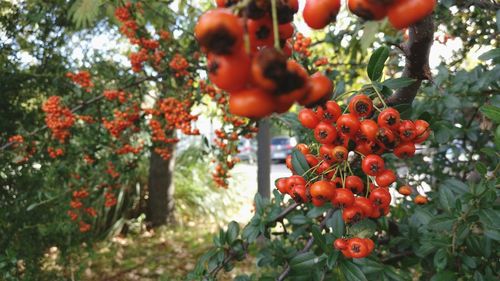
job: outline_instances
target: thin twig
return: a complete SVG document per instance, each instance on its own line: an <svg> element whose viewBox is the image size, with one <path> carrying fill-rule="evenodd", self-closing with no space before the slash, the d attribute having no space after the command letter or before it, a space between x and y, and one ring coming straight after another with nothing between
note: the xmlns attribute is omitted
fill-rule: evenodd
<svg viewBox="0 0 500 281"><path fill-rule="evenodd" d="M267 226L269 226L275 223L275 222L279 222L283 221L284 218L291 212L297 208L300 204L295 202L283 210L273 221L268 223Z"/></svg>

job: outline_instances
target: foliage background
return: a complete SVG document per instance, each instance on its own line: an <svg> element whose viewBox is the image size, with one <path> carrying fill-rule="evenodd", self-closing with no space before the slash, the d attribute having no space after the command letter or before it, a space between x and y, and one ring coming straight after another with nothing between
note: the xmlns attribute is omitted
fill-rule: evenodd
<svg viewBox="0 0 500 281"><path fill-rule="evenodd" d="M203 258L190 277L198 279L223 261L230 246L238 253L243 253L245 243L254 241L257 234L265 234L269 238L247 250L259 269L249 268L238 280L269 280L278 275L285 264L293 264L292 281L312 277L316 280L328 277L338 280L497 280L499 269L500 214L498 180L500 136L499 106L500 56L498 50L499 12L494 8L479 8L470 1L440 1L435 17L440 32L460 39L464 44L452 57L449 63L438 67L433 81L426 84L415 101L410 116L430 120L434 134L418 156L401 164L400 160L392 162L400 169L408 168L402 176L413 186L418 187L424 182L430 186L430 204L416 207L406 198L398 198L400 204L392 210L392 217L377 222L380 229L376 236L378 251L369 258L351 263L323 249L319 241L308 255L293 258L309 236L319 210L309 207L291 214L287 221L294 231L287 239L271 234L271 230L261 226L283 207L275 203L257 200L256 216L239 237L234 223L223 235L216 235L214 249L207 249L207 243L185 243ZM87 43L103 31L120 43L112 9L122 1L103 2L91 0L51 1L24 1L17 5L7 2L0 3L1 46L0 51L0 138L3 143L12 135L31 131L43 123L41 105L49 95L62 95L73 101L81 100L85 93L75 88L65 77L66 72L89 67L97 80L96 89L105 89L105 81L123 82L132 78L127 65L109 58L115 53L121 53L120 45L112 45L104 50L92 50ZM71 166L80 155L70 153L64 160L55 162L40 152L33 160L41 166L13 165L14 155L4 151L0 158L0 280L34 280L41 277L43 258L49 248L56 245L61 252L57 261L64 269L43 275L46 280L69 279L72 273L69 256L76 256L81 252L93 252L95 243L113 235L124 224L132 236L140 218L143 190L146 184L147 154L134 160L137 166L125 171L127 181L119 204L103 217L100 230L90 235L81 235L66 216L70 194L61 187L61 180L78 167ZM367 81L365 70L368 55L377 46L399 44L404 36L389 27L387 23L364 23L353 17L313 36L314 40L324 42L315 46L311 57L295 56L308 66L321 56L330 57L331 69L328 74L336 83L336 94L358 89ZM210 187L204 149L192 148L179 156L175 176L180 188L176 189L177 213L181 222L194 217L209 217L212 223L233 207L215 203L231 201L231 192L224 194ZM147 13L147 18L153 23L190 30L199 11L189 8L187 1L179 1L180 10L189 11L183 16L164 7L172 1L148 1L152 8L162 13ZM279 127L303 137L293 114L274 118ZM394 47L385 71L387 76L397 76L401 69L401 56ZM341 222L333 220L329 225L333 231L325 235L325 243L330 244ZM74 140L74 144L87 146L94 141L87 133ZM82 59L74 61L69 54L76 48L82 49ZM476 61L474 54L492 50ZM211 243L211 230L203 237ZM39 151L45 151L47 143Z"/></svg>

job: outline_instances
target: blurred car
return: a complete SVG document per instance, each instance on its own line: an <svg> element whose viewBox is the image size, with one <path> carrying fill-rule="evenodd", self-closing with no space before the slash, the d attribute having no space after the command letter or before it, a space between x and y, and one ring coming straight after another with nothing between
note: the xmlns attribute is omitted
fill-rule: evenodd
<svg viewBox="0 0 500 281"><path fill-rule="evenodd" d="M243 138L245 139L241 139L238 145L238 153L236 156L242 161L246 161L250 163L255 163L256 159L257 145L256 141L249 139Z"/></svg>
<svg viewBox="0 0 500 281"><path fill-rule="evenodd" d="M274 161L281 162L285 162L287 156L291 154L292 150L295 146L297 143L296 139L292 137L282 136L278 136L280 137L273 137L271 140L271 160Z"/></svg>

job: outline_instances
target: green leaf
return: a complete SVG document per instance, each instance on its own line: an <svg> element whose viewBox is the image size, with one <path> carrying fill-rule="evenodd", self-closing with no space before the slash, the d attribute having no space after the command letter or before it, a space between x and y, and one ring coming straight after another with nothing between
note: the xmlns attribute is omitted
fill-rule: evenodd
<svg viewBox="0 0 500 281"><path fill-rule="evenodd" d="M384 266L380 263L370 259L366 258L361 258L363 259L353 259L353 262L360 267L362 271L366 274L370 274L380 272L384 270Z"/></svg>
<svg viewBox="0 0 500 281"><path fill-rule="evenodd" d="M288 218L288 220L291 224L298 225L306 224L308 222L308 218L305 216L301 214L297 214L297 215L292 216Z"/></svg>
<svg viewBox="0 0 500 281"><path fill-rule="evenodd" d="M465 193L469 190L468 186L464 183L458 180L453 178L448 178L450 179L445 180L443 184L448 186L452 192L453 191L455 193L460 195Z"/></svg>
<svg viewBox="0 0 500 281"><path fill-rule="evenodd" d="M307 217L311 218L315 218L321 215L327 211L332 206L328 206L326 203L324 206L318 207L314 207L309 210L307 214Z"/></svg>
<svg viewBox="0 0 500 281"><path fill-rule="evenodd" d="M455 197L452 192L447 186L441 186L441 188L439 190L439 200L441 205L445 210L450 211L451 211L451 209L455 204Z"/></svg>
<svg viewBox="0 0 500 281"><path fill-rule="evenodd" d="M485 236L486 236L491 239L498 241L500 241L500 231L492 229L489 229L484 231Z"/></svg>
<svg viewBox="0 0 500 281"><path fill-rule="evenodd" d="M405 77L400 77L402 78L389 79L384 81L383 84L389 88L394 89L398 89L406 87L416 82L416 80L411 78Z"/></svg>
<svg viewBox="0 0 500 281"><path fill-rule="evenodd" d="M484 226L493 227L497 225L500 220L500 211L492 209L483 209L478 212L478 215L481 222ZM497 226L497 228L500 228L500 226Z"/></svg>
<svg viewBox="0 0 500 281"><path fill-rule="evenodd" d="M239 275L233 280L236 281L251 281L251 278L247 275Z"/></svg>
<svg viewBox="0 0 500 281"><path fill-rule="evenodd" d="M356 237L365 238L370 238L374 234L376 229L376 225L372 220L366 219L365 219L353 225L349 228L349 233Z"/></svg>
<svg viewBox="0 0 500 281"><path fill-rule="evenodd" d="M248 242L249 243L251 243L255 241L260 234L260 231L258 226L256 226L248 224L243 230L242 233L242 238Z"/></svg>
<svg viewBox="0 0 500 281"><path fill-rule="evenodd" d="M420 115L417 119L424 120L430 123L431 123L432 115L427 111L426 111L421 114Z"/></svg>
<svg viewBox="0 0 500 281"><path fill-rule="evenodd" d="M301 253L293 257L290 261L290 267L294 269L309 268L315 264L316 263L320 261L320 259L313 253L309 251L310 252Z"/></svg>
<svg viewBox="0 0 500 281"><path fill-rule="evenodd" d="M498 126L497 127L495 133L494 140L496 148L500 150L500 125Z"/></svg>
<svg viewBox="0 0 500 281"><path fill-rule="evenodd" d="M320 229L319 226L315 225L314 225L312 227L312 236L314 237L314 241L322 250L322 251L326 253L326 252L330 251L331 247L330 249L326 244L325 238L322 234Z"/></svg>
<svg viewBox="0 0 500 281"><path fill-rule="evenodd" d="M70 8L69 12L75 24L79 27L88 27L91 23L95 21L99 13L99 9L101 4L101 0L76 0Z"/></svg>
<svg viewBox="0 0 500 281"><path fill-rule="evenodd" d="M500 123L500 108L496 106L490 105L483 105L480 109L483 114L487 117L493 121L497 123Z"/></svg>
<svg viewBox="0 0 500 281"><path fill-rule="evenodd" d="M448 271L444 271L436 274L429 280L432 281L445 281L456 280L456 278L455 273Z"/></svg>
<svg viewBox="0 0 500 281"><path fill-rule="evenodd" d="M345 224L342 218L342 214L341 210L336 210L330 219L326 222L327 227L332 228L332 232L336 238L343 237L345 229Z"/></svg>
<svg viewBox="0 0 500 281"><path fill-rule="evenodd" d="M456 219L447 215L438 215L429 222L429 227L434 230L439 231L451 231L452 226Z"/></svg>
<svg viewBox="0 0 500 281"><path fill-rule="evenodd" d="M341 94L345 92L345 82L343 81L338 82L335 87L335 91L333 97L334 98Z"/></svg>
<svg viewBox="0 0 500 281"><path fill-rule="evenodd" d="M402 119L408 119L411 117L412 111L412 105L410 104L399 104L393 107L398 110Z"/></svg>
<svg viewBox="0 0 500 281"><path fill-rule="evenodd" d="M487 172L487 167L484 163L480 162L476 163L475 167L478 172L483 176L485 176Z"/></svg>
<svg viewBox="0 0 500 281"><path fill-rule="evenodd" d="M486 61L492 59L496 59L494 58L500 57L500 49L498 48L486 52L479 56L479 60Z"/></svg>
<svg viewBox="0 0 500 281"><path fill-rule="evenodd" d="M471 257L466 255L463 255L462 258L462 262L468 267L472 269L476 268L477 266L477 262L475 257Z"/></svg>
<svg viewBox="0 0 500 281"><path fill-rule="evenodd" d="M219 237L219 243L221 244L217 246L221 246L225 244L227 240L226 239L226 234L222 228L220 228Z"/></svg>
<svg viewBox="0 0 500 281"><path fill-rule="evenodd" d="M474 281L483 281L485 280L480 272L476 271L474 274Z"/></svg>
<svg viewBox="0 0 500 281"><path fill-rule="evenodd" d="M256 213L261 214L264 212L265 205L264 200L259 193L257 193L254 198L255 205L256 211Z"/></svg>
<svg viewBox="0 0 500 281"><path fill-rule="evenodd" d="M227 233L227 240L229 244L230 244L237 239L240 229L239 225L237 222L233 221L231 221L228 226Z"/></svg>
<svg viewBox="0 0 500 281"><path fill-rule="evenodd" d="M442 270L446 267L447 263L447 255L446 250L442 249L439 249L434 256L434 257L433 261L434 265L438 271Z"/></svg>
<svg viewBox="0 0 500 281"><path fill-rule="evenodd" d="M426 225L430 222L432 218L432 214L427 211L428 210L421 209L417 209L413 215L421 224Z"/></svg>
<svg viewBox="0 0 500 281"><path fill-rule="evenodd" d="M367 74L371 81L376 81L380 79L382 75L384 67L384 65L389 56L389 48L385 46L379 48L374 52L370 58L367 68Z"/></svg>
<svg viewBox="0 0 500 281"><path fill-rule="evenodd" d="M293 168L297 174L303 176L310 167L305 157L298 149L294 148L291 153L292 159L292 164Z"/></svg>
<svg viewBox="0 0 500 281"><path fill-rule="evenodd" d="M368 281L366 277L362 271L360 270L358 266L351 262L346 260L342 260L339 265L341 271L344 275L347 281Z"/></svg>
<svg viewBox="0 0 500 281"><path fill-rule="evenodd" d="M340 252L338 251L332 251L332 253L328 256L326 264L329 269L332 269L335 265L337 261L340 254Z"/></svg>

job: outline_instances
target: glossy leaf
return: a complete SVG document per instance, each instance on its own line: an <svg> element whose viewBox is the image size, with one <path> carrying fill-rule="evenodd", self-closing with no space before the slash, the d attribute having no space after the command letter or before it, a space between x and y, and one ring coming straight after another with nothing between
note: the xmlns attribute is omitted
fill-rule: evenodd
<svg viewBox="0 0 500 281"><path fill-rule="evenodd" d="M370 58L367 68L368 77L373 81L376 81L380 79L382 75L384 67L384 65L389 56L389 50L390 49L385 46L379 48L375 51L374 52Z"/></svg>

